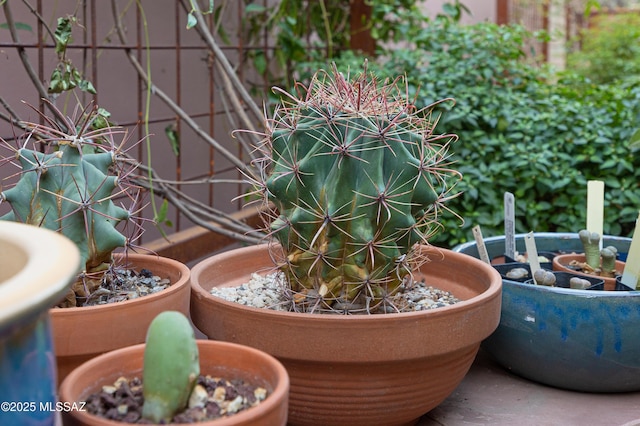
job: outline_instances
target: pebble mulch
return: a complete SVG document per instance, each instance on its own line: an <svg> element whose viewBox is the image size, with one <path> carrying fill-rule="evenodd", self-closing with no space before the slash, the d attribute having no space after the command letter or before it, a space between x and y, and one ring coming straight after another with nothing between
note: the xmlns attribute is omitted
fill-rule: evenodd
<svg viewBox="0 0 640 426"><path fill-rule="evenodd" d="M254 274L249 282L233 287L215 287L211 290L211 294L236 303L259 308L266 308L281 311L292 311L291 297L287 296L287 292L282 273L273 273L265 275ZM460 301L450 293L426 284L423 282L417 281L408 286L403 285L395 294L389 297L388 305L393 307L389 312L407 312L425 310L448 306Z"/></svg>
<svg viewBox="0 0 640 426"><path fill-rule="evenodd" d="M232 415L257 405L267 397L267 390L263 387L251 385L241 380L228 380L201 375L191 395L187 409L173 417L172 423L193 423L211 420ZM89 396L86 402L86 408L89 413L107 419L125 423L142 424L152 424L154 423L141 417L144 400L142 382L139 377L129 378L121 377L112 385L103 386L102 390Z"/></svg>

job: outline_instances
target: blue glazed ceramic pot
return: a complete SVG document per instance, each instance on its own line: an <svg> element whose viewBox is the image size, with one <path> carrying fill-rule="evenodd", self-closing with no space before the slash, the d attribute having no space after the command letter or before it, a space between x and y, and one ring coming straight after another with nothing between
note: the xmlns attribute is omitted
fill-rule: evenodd
<svg viewBox="0 0 640 426"><path fill-rule="evenodd" d="M545 384L565 389L589 392L621 392L640 391L640 291L596 291L537 286L503 279L501 320L497 330L481 344L503 367L522 377ZM535 239L538 250L553 251L581 251L581 245L577 234L545 233L535 233ZM504 255L504 236L484 239L490 258ZM615 245L625 259L631 239L604 236L604 245ZM455 250L479 258L476 242L472 242L457 246ZM516 250L525 252L524 235L516 235Z"/></svg>
<svg viewBox="0 0 640 426"><path fill-rule="evenodd" d="M48 309L55 305L65 294L80 268L80 258L78 250L72 242L59 234L33 226L4 221L0 221L0 425L55 425L56 407L56 358L53 350Z"/></svg>

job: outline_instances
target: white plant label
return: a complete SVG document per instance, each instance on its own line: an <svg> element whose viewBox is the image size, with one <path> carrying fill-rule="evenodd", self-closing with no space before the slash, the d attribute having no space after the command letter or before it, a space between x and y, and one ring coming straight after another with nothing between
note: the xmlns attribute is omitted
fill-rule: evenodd
<svg viewBox="0 0 640 426"><path fill-rule="evenodd" d="M633 289L638 289L638 281L640 277L640 232L638 228L640 224L640 214L636 221L636 225L633 233L632 240L621 279L622 283Z"/></svg>
<svg viewBox="0 0 640 426"><path fill-rule="evenodd" d="M473 235L478 248L478 252L481 260L486 263L490 264L490 260L488 254L483 238L481 230L479 225L477 225L472 228Z"/></svg>
<svg viewBox="0 0 640 426"><path fill-rule="evenodd" d="M532 276L534 280L534 283L538 284L535 280L535 275L536 271L540 269L540 265L538 257L537 249L534 238L533 231L525 235L525 243L528 260L530 267Z"/></svg>
<svg viewBox="0 0 640 426"><path fill-rule="evenodd" d="M515 203L514 194L505 191L504 196L504 221L505 243L505 255L515 260L516 253L515 234Z"/></svg>
<svg viewBox="0 0 640 426"><path fill-rule="evenodd" d="M586 229L590 232L596 232L600 237L600 250L602 249L603 239L603 226L604 204L604 181L587 181L587 218Z"/></svg>

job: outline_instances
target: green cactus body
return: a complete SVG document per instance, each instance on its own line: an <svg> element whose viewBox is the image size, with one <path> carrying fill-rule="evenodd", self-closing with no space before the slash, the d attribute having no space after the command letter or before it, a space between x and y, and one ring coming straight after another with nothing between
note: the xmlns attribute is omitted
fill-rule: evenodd
<svg viewBox="0 0 640 426"><path fill-rule="evenodd" d="M556 282L556 276L550 271L548 271L543 269L539 269L535 271L534 276L535 283L539 285L550 286L555 286Z"/></svg>
<svg viewBox="0 0 640 426"><path fill-rule="evenodd" d="M150 325L147 334L144 356L143 373L143 392L144 400L142 416L156 423L165 422L170 422L174 415L185 408L200 373L198 348L193 330L188 320L182 313L175 311L165 311L157 316Z"/></svg>
<svg viewBox="0 0 640 426"><path fill-rule="evenodd" d="M607 247L602 249L600 253L602 259L601 270L601 276L608 277L615 277L616 271L616 265L617 249L611 245Z"/></svg>
<svg viewBox="0 0 640 426"><path fill-rule="evenodd" d="M579 289L583 290L586 289L592 285L592 283L588 280L577 277L572 277L569 282L571 290L572 289Z"/></svg>
<svg viewBox="0 0 640 426"><path fill-rule="evenodd" d="M102 269L111 262L111 253L115 248L125 246L126 238L114 228L122 220L129 219L129 212L113 204L111 196L117 185L117 178L109 175L109 169L114 164L111 152L89 153L81 153L75 145L61 144L56 151L47 154L24 148L17 151L17 156L22 168L22 174L16 185L2 193L1 197L10 203L12 211L0 218L4 220L18 221L38 226L42 226L62 233L77 244L86 266L85 272L92 272Z"/></svg>
<svg viewBox="0 0 640 426"><path fill-rule="evenodd" d="M264 184L266 196L277 208L278 216L269 226L287 254L282 267L294 292L321 296L324 307L331 307L337 299L344 310L368 308L377 304L399 287L412 268L424 260L417 255L414 244L425 243L437 224L440 206L447 197L451 178L458 179L459 175L445 167L448 144L456 136L432 134L434 125L423 111L415 112L395 84L380 86L365 73L351 83L336 72L332 78L314 79L305 98L284 102L271 121L263 149L268 159Z"/></svg>
<svg viewBox="0 0 640 426"><path fill-rule="evenodd" d="M579 233L579 237L582 243L585 255L585 262L595 270L596 269L600 268L600 250L599 245L600 237L598 233L593 233L586 230L581 230Z"/></svg>

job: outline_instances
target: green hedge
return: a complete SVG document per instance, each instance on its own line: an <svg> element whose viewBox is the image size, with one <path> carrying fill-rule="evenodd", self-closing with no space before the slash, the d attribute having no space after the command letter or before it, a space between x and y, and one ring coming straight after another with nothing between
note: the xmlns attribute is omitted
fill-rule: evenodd
<svg viewBox="0 0 640 426"><path fill-rule="evenodd" d="M567 62L567 67L598 84L612 83L623 80L640 78L640 9L632 12L615 14L600 13L590 17L591 25L581 32L581 49L568 55Z"/></svg>
<svg viewBox="0 0 640 426"><path fill-rule="evenodd" d="M377 58L369 58L369 69L382 77L406 74L410 96L417 94L416 104L422 106L447 97L456 98L455 108L443 107L439 128L441 132L456 132L461 138L453 147L454 159L465 177L459 188L463 193L448 205L464 219L464 225L450 213L445 221L447 228L433 243L443 246L450 246L472 239L471 227L481 225L484 236L503 234L503 194L507 190L516 196L516 232L563 231L576 232L584 226L586 219L586 181L594 179L605 180L605 233L626 236L632 232L640 207L640 160L629 147L629 139L637 127L640 108L640 85L594 85L576 74L556 74L543 67L533 66L525 60L526 41L532 36L520 26L499 26L488 22L465 27L448 20L434 20L422 29L417 29L410 35L414 45L408 48L383 49ZM340 70L362 70L363 56L347 51L335 60ZM313 69L327 64L305 64L302 68Z"/></svg>

